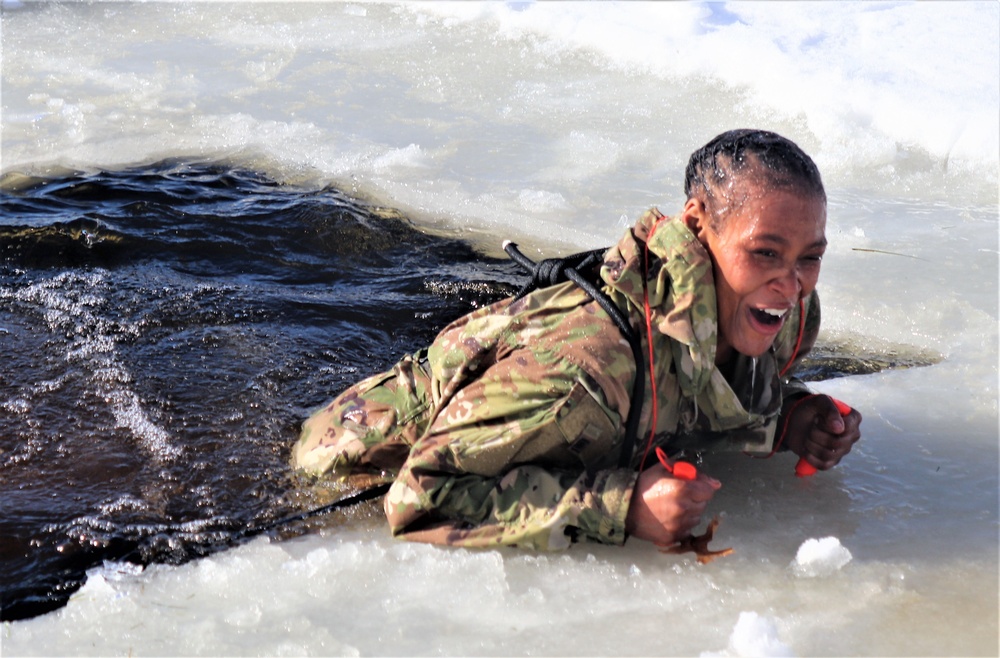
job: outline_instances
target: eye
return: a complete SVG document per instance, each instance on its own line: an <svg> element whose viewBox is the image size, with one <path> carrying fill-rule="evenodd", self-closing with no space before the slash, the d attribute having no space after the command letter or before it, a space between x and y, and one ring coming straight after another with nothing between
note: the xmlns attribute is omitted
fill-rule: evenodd
<svg viewBox="0 0 1000 658"><path fill-rule="evenodd" d="M774 259L779 257L778 253L775 250L763 248L764 249L758 249L753 251L753 254L758 257L766 259Z"/></svg>

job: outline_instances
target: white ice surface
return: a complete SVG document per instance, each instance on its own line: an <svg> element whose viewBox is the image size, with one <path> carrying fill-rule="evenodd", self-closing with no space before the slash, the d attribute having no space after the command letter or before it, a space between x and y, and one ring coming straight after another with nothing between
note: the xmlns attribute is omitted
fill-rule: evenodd
<svg viewBox="0 0 1000 658"><path fill-rule="evenodd" d="M714 545L735 547L736 554L704 566L635 541L621 548L581 545L563 554L454 550L394 542L378 519L329 528L325 533L283 543L260 541L179 567L157 566L140 573L102 570L60 611L0 628L3 655L298 655L302 654L593 655L697 655L704 652L816 655L996 655L998 627L997 211L1000 7L995 3L438 3L404 6L361 3L4 3L2 18L2 172L44 173L54 167L100 168L175 158L231 159L287 182L316 186L330 183L407 211L425 228L453 233L496 250L502 238L514 238L536 255L609 244L650 204L672 213L680 209L683 167L691 151L725 128L753 125L779 131L800 143L821 165L829 197L828 252L820 285L824 311L824 340L902 356L928 352L942 359L936 366L829 381L816 386L862 410L864 439L836 471L799 481L788 458L753 463L741 456L713 457L703 466L725 483L709 511L723 516ZM853 558L823 577L803 578L789 567L803 541L833 536ZM95 354L117 367L113 351L95 343ZM131 424L127 394L121 400L122 422Z"/></svg>

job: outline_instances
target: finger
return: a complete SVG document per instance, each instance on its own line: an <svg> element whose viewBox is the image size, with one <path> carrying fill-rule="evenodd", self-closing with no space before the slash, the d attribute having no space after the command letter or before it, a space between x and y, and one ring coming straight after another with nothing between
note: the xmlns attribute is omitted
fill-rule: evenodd
<svg viewBox="0 0 1000 658"><path fill-rule="evenodd" d="M837 458L843 458L846 454L850 452L854 445L860 438L860 431L856 428L848 427L843 434L837 435L827 435L824 437L817 436L816 441L816 445L835 453ZM816 454L823 455L822 449L818 448L819 452Z"/></svg>
<svg viewBox="0 0 1000 658"><path fill-rule="evenodd" d="M851 414L850 414L844 418L845 424L845 430L844 434L849 434L852 438L852 443L860 439L860 425L862 421L862 415L856 410L852 410Z"/></svg>
<svg viewBox="0 0 1000 658"><path fill-rule="evenodd" d="M682 524L684 528L684 535L692 534L693 530L701 524L703 515L699 514L685 519Z"/></svg>
<svg viewBox="0 0 1000 658"><path fill-rule="evenodd" d="M819 470L827 470L837 464L845 453L839 445L840 437L815 428L808 436L805 445L805 458L807 462Z"/></svg>
<svg viewBox="0 0 1000 658"><path fill-rule="evenodd" d="M691 492L697 492L692 495L709 500L722 487L722 483L717 479L700 472L698 479L686 483L686 487L690 488Z"/></svg>
<svg viewBox="0 0 1000 658"><path fill-rule="evenodd" d="M822 471L827 470L836 464L838 461L833 454L829 450L823 449L822 453L809 453L804 457L805 461L816 469Z"/></svg>
<svg viewBox="0 0 1000 658"><path fill-rule="evenodd" d="M844 417L834 400L828 396L823 395L817 399L820 400L821 410L819 415L820 421L820 427L833 434L840 434L844 432L846 428Z"/></svg>
<svg viewBox="0 0 1000 658"><path fill-rule="evenodd" d="M858 433L853 433L849 434L846 434L839 439L834 446L837 453L838 459L842 459L852 450L855 443L859 440L860 436Z"/></svg>
<svg viewBox="0 0 1000 658"><path fill-rule="evenodd" d="M684 493L684 498L693 505L700 505L704 507L714 496L716 489L705 486L690 486Z"/></svg>
<svg viewBox="0 0 1000 658"><path fill-rule="evenodd" d="M700 516L708 506L706 501L698 502L689 500L678 504L675 516L679 519L688 519Z"/></svg>
<svg viewBox="0 0 1000 658"><path fill-rule="evenodd" d="M807 455L812 455L818 458L823 459L836 444L842 435L840 434L834 434L820 427L814 427L808 433L804 442L805 451Z"/></svg>
<svg viewBox="0 0 1000 658"><path fill-rule="evenodd" d="M825 462L827 469L837 465L845 457L850 453L854 444L860 436L852 434L839 436L824 449L821 448L818 454L819 458Z"/></svg>
<svg viewBox="0 0 1000 658"><path fill-rule="evenodd" d="M722 483L718 480L700 471L698 479L695 481L706 484L714 491L719 489L722 487Z"/></svg>
<svg viewBox="0 0 1000 658"><path fill-rule="evenodd" d="M676 524L685 531L689 531L700 524L705 510L705 506L703 506L686 510L676 519Z"/></svg>
<svg viewBox="0 0 1000 658"><path fill-rule="evenodd" d="M705 507L712 498L713 490L702 488L697 488L693 487L687 487L682 491L679 492L674 502L678 509L685 511L700 507Z"/></svg>

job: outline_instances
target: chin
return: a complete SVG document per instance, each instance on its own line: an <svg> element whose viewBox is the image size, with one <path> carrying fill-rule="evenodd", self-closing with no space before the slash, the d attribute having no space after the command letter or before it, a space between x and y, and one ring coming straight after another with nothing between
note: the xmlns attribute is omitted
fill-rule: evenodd
<svg viewBox="0 0 1000 658"><path fill-rule="evenodd" d="M744 351L742 350L737 350L738 353L750 358L758 358L767 353L768 350L748 350Z"/></svg>
<svg viewBox="0 0 1000 658"><path fill-rule="evenodd" d="M735 351L748 357L755 358L759 358L768 352L773 345L773 339L765 344L747 345L735 348Z"/></svg>

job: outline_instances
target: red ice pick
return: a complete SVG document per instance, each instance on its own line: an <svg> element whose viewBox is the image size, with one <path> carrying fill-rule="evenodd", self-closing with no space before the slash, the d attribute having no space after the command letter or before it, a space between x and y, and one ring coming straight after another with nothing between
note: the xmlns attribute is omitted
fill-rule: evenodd
<svg viewBox="0 0 1000 658"><path fill-rule="evenodd" d="M806 477L814 475L818 470L809 463L802 456L799 460L795 468L795 475L798 477ZM852 410L850 406L842 401L831 397L832 400L841 416L846 417Z"/></svg>
<svg viewBox="0 0 1000 658"><path fill-rule="evenodd" d="M658 459L667 471L672 474L675 478L683 480L694 480L697 476L697 470L694 465L683 461L678 461L671 463L668 459L666 454L661 447L657 446L655 452Z"/></svg>

